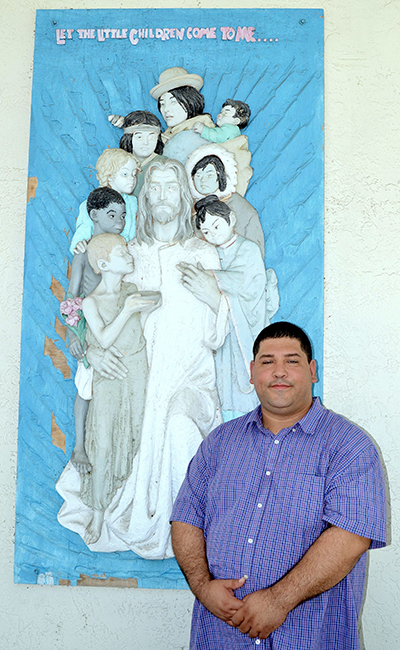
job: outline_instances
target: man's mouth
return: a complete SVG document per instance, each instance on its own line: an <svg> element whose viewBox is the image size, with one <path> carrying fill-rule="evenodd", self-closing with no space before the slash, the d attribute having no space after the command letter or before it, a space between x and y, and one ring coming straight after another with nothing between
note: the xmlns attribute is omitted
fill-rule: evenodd
<svg viewBox="0 0 400 650"><path fill-rule="evenodd" d="M270 387L276 390L283 390L289 388L291 388L291 385L287 384L279 383L273 383L275 384L270 384Z"/></svg>

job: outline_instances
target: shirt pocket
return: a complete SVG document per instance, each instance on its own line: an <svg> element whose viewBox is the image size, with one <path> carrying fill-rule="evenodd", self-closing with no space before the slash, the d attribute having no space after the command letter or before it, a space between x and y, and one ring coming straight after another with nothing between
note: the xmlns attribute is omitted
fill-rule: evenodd
<svg viewBox="0 0 400 650"><path fill-rule="evenodd" d="M276 490L274 490L280 509L279 515L289 528L307 537L313 532L320 533L323 526L324 496L325 481L324 477L307 474L298 474L285 477L281 475L276 478Z"/></svg>

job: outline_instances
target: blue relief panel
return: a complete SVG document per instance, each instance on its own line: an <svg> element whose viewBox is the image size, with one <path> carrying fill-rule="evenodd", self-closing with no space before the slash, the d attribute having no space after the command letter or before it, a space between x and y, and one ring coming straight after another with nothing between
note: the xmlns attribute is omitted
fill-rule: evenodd
<svg viewBox="0 0 400 650"><path fill-rule="evenodd" d="M59 318L59 305L68 286L69 248L80 204L98 184L94 167L101 152L108 147L118 147L121 132L108 122L108 114L124 115L141 108L155 113L166 127L149 92L165 68L179 66L204 78L205 110L215 119L227 97L243 100L251 107L251 121L243 133L248 137L254 171L245 198L257 209L265 238L265 266L274 268L279 281L280 307L273 320L290 320L304 328L312 340L320 376L314 393L322 396L323 291L323 11L318 9L258 9L244 10L192 9L124 10L42 10L37 12L32 101L29 177L37 179L37 189L27 206L24 295L23 299L15 563L15 582L75 585L84 576L137 580L139 588L187 588L174 558L148 561L131 552L91 552L79 535L58 524L57 515L63 501L54 487L71 455L75 440L73 415L76 363L68 351Z"/></svg>

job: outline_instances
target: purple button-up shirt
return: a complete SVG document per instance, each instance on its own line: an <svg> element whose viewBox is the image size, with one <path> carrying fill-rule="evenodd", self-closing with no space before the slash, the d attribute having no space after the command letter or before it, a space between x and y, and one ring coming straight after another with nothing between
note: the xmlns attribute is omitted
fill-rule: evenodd
<svg viewBox="0 0 400 650"><path fill-rule="evenodd" d="M276 436L262 426L261 407L244 416L221 425L205 439L189 465L186 477L176 500L171 518L201 528L204 532L210 573L217 579L228 579L249 576L243 588L234 592L238 598L271 585L284 576L303 556L311 545L330 524L372 540L370 549L385 546L386 534L386 497L382 469L377 451L368 436L344 418L324 408L316 398L307 414L291 428L282 430ZM359 650L357 623L364 590L366 558L365 553L350 573L337 585L328 591L301 604L291 611L284 623L265 640L252 639L213 616L196 600L192 619L191 650L253 649L288 650Z"/></svg>

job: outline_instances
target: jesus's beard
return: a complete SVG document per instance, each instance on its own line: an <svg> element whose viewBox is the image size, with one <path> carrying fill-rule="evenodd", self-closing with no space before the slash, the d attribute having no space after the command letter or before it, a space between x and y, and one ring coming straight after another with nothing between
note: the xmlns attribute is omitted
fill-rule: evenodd
<svg viewBox="0 0 400 650"><path fill-rule="evenodd" d="M176 218L176 207L168 203L162 203L164 204L157 205L153 207L152 212L153 219L162 225L164 225L172 221Z"/></svg>

